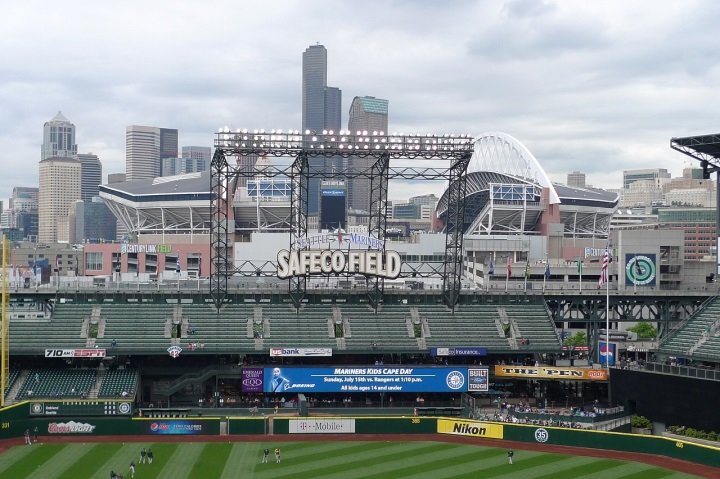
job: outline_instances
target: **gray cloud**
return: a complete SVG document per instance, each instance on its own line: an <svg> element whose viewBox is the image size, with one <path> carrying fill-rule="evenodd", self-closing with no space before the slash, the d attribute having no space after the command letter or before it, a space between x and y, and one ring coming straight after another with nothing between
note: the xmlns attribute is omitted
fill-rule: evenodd
<svg viewBox="0 0 720 479"><path fill-rule="evenodd" d="M504 130L526 144L554 179L563 181L567 172L578 169L587 172L589 183L616 188L623 168L665 167L678 174L686 159L668 147L670 137L715 132L720 59L714 33L720 6L710 0L664 4L662 9L651 1L563 2L540 1L368 2L291 1L272 6L262 2L126 1L111 5L70 0L54 11L38 0L28 0L3 7L4 33L0 40L0 167L0 198L9 197L12 187L37 184L42 125L60 109L76 124L79 149L99 154L106 173L124 171L125 127L131 123L179 128L181 145L210 145L217 127L298 128L300 123L301 52L309 45L321 41L328 49L328 83L343 89L344 121L353 95L373 95L389 99L391 131L476 133ZM398 183L390 197L425 191L415 185Z"/></svg>

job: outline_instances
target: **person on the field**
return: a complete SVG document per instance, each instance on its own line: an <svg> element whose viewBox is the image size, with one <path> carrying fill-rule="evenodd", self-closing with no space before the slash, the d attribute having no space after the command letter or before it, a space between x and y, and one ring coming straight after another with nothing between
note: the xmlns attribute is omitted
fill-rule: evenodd
<svg viewBox="0 0 720 479"><path fill-rule="evenodd" d="M268 459L270 451L269 448L265 448L263 451L263 457L261 463L268 463Z"/></svg>
<svg viewBox="0 0 720 479"><path fill-rule="evenodd" d="M130 466L131 478L134 478L135 472L135 463L131 461Z"/></svg>
<svg viewBox="0 0 720 479"><path fill-rule="evenodd" d="M281 462L280 448L276 448L275 451L276 464Z"/></svg>
<svg viewBox="0 0 720 479"><path fill-rule="evenodd" d="M514 453L512 449L509 449L507 455L508 459L508 463L512 465L513 463L513 457Z"/></svg>
<svg viewBox="0 0 720 479"><path fill-rule="evenodd" d="M36 425L33 430L34 443L35 442L37 442L38 432L38 428Z"/></svg>
<svg viewBox="0 0 720 479"><path fill-rule="evenodd" d="M141 464L145 463L146 459L146 449L147 448L143 447L140 453L140 459L139 463Z"/></svg>
<svg viewBox="0 0 720 479"><path fill-rule="evenodd" d="M30 445L32 444L30 436L30 430L28 429L27 428L24 434L25 440L25 444Z"/></svg>
<svg viewBox="0 0 720 479"><path fill-rule="evenodd" d="M147 454L147 459L149 464L152 464L153 462L153 453L151 449L149 448L148 447Z"/></svg>

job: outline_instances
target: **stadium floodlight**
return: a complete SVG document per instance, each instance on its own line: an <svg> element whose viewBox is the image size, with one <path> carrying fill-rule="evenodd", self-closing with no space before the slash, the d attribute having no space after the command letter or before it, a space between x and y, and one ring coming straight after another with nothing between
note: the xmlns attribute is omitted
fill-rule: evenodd
<svg viewBox="0 0 720 479"><path fill-rule="evenodd" d="M381 131L358 131L355 136L342 129L337 135L335 131L325 130L321 133L309 132L303 136L292 130L274 129L270 130L258 129L249 134L235 132L231 133L229 128L223 127L216 134L214 146L229 155L243 155L256 154L262 156L292 157L302 154L313 156L331 156L336 154L347 157L351 155L368 156L379 156L385 154L395 158L413 158L436 159L462 158L472 154L474 147L473 138L469 135L444 134L434 135L417 133L409 134L400 133L388 134Z"/></svg>

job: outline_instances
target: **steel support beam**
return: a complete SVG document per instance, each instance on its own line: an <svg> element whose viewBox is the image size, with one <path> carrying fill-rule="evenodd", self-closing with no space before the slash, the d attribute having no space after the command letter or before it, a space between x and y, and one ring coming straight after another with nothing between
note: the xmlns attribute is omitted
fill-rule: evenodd
<svg viewBox="0 0 720 479"><path fill-rule="evenodd" d="M225 301L228 291L228 278L232 273L232 249L228 226L229 219L232 215L232 193L228 191L229 179L229 166L222 150L216 149L211 164L210 189L212 193L211 206L212 214L211 237L211 262L210 291L213 302L218 311Z"/></svg>
<svg viewBox="0 0 720 479"><path fill-rule="evenodd" d="M308 232L308 204L309 168L308 155L305 153L300 153L296 158L290 169L290 177L292 186L290 208L291 227L290 232L290 240L289 251L297 249L298 240L303 239L307 240ZM296 308L299 308L306 293L307 283L307 278L304 276L293 276L288 281L288 292Z"/></svg>
<svg viewBox="0 0 720 479"><path fill-rule="evenodd" d="M387 218L387 211L388 176L390 156L387 154L381 154L371 166L370 183L370 200L368 230L369 236L374 237L381 241L384 249L385 245ZM368 295L371 306L377 311L378 306L382 299L384 288L384 278L376 277L370 279Z"/></svg>
<svg viewBox="0 0 720 479"><path fill-rule="evenodd" d="M463 274L463 247L465 207L465 200L467 188L467 180L466 171L471 157L470 153L464 157L453 160L450 169L448 192L448 199L447 222L445 226L446 235L445 248L445 260L443 278L443 295L445 304L454 311L462 286L461 282Z"/></svg>

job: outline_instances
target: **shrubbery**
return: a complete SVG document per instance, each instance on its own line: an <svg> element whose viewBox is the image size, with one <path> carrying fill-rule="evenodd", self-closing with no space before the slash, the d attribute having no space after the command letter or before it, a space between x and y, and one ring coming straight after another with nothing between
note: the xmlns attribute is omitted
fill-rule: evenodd
<svg viewBox="0 0 720 479"><path fill-rule="evenodd" d="M631 420L631 427L635 428L646 429L651 429L652 425L650 420L647 418L643 416L634 416Z"/></svg>
<svg viewBox="0 0 720 479"><path fill-rule="evenodd" d="M709 432L694 429L683 426L669 426L667 430L671 433L688 437L700 439L717 442L720 442L720 434L713 431Z"/></svg>

